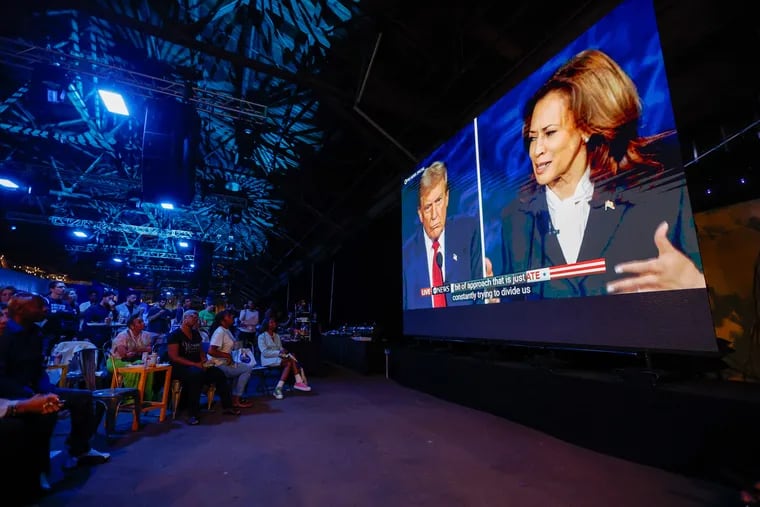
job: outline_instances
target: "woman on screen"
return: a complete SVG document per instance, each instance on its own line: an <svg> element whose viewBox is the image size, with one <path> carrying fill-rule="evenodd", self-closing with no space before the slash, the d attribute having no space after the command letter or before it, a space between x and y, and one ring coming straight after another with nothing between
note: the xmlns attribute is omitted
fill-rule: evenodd
<svg viewBox="0 0 760 507"><path fill-rule="evenodd" d="M584 274L582 269L574 276L538 283L532 289L532 297L544 298L704 287L691 210L684 188L683 174L677 159L679 152L674 133L670 131L646 138L637 135L642 106L634 82L609 56L599 50L585 50L566 62L530 99L524 113L523 137L531 162L534 179L527 193L508 206L503 223L504 271L510 273L598 259L605 260L601 272Z"/></svg>

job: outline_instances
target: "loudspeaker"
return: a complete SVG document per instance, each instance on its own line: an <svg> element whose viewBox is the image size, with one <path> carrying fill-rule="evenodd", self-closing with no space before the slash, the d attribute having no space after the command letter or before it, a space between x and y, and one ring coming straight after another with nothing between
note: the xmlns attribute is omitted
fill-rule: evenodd
<svg viewBox="0 0 760 507"><path fill-rule="evenodd" d="M144 202L157 203L167 202L177 205L188 205L192 202L195 192L195 172L198 161L198 148L200 141L200 119L192 106L173 99L163 99L151 102L147 107L144 125L142 159L142 198Z"/></svg>

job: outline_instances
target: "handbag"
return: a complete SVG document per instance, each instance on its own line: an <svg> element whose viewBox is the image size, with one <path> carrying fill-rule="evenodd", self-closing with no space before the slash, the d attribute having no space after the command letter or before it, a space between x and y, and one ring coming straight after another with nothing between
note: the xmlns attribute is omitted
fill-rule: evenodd
<svg viewBox="0 0 760 507"><path fill-rule="evenodd" d="M237 362L245 364L253 364L254 360L252 352L250 348L241 348L239 351L239 356Z"/></svg>

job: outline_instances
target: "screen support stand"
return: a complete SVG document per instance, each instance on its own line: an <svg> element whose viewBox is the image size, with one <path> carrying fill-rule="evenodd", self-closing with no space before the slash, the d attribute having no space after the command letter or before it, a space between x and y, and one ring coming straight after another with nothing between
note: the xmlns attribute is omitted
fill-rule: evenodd
<svg viewBox="0 0 760 507"><path fill-rule="evenodd" d="M649 351L644 351L640 354L644 362L644 367L625 368L620 372L624 382L634 386L649 388L655 388L664 376L664 371L654 369L652 357Z"/></svg>
<svg viewBox="0 0 760 507"><path fill-rule="evenodd" d="M650 371L654 371L653 366L651 355L647 350L643 353L645 364L645 366L646 370Z"/></svg>

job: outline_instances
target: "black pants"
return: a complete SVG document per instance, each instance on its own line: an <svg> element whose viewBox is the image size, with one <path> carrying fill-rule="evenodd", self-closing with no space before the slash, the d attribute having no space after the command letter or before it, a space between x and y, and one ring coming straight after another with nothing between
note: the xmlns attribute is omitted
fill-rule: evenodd
<svg viewBox="0 0 760 507"><path fill-rule="evenodd" d="M221 370L215 367L203 368L174 364L172 370L172 377L182 382L182 398L188 411L188 415L197 417L200 412L200 396L203 385L215 384L217 393L220 397L224 409L232 408L231 388L226 376Z"/></svg>
<svg viewBox="0 0 760 507"><path fill-rule="evenodd" d="M0 456L4 457L7 465L4 472L0 476L0 491L8 492L13 491L13 495L4 495L3 505L7 500L12 505L25 505L35 500L39 492L40 473L48 473L50 462L50 442L57 419L57 414L40 415L34 414L25 414L17 417L7 417L0 419ZM15 497L19 501L15 504L11 497Z"/></svg>
<svg viewBox="0 0 760 507"><path fill-rule="evenodd" d="M71 431L66 441L70 455L76 457L86 453L91 449L90 442L91 438L95 434L104 414L104 410L102 406L93 402L91 390L56 388L52 391L65 401L64 409L70 410Z"/></svg>

